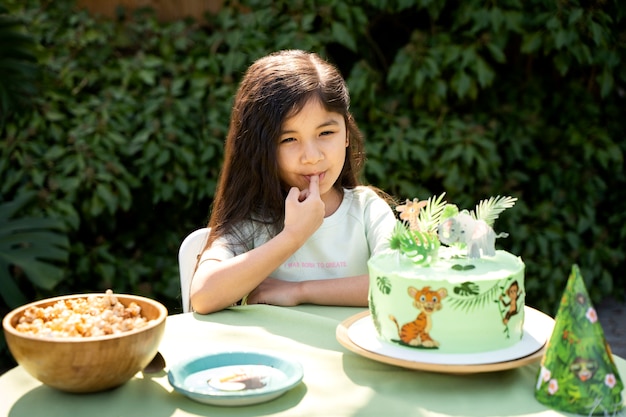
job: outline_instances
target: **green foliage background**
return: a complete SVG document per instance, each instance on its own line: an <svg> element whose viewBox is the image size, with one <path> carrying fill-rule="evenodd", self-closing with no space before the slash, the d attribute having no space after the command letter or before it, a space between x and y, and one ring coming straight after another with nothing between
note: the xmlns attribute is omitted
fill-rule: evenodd
<svg viewBox="0 0 626 417"><path fill-rule="evenodd" d="M221 159L232 99L242 73L254 59L278 49L299 48L318 52L337 64L350 86L353 113L365 135L368 160L364 179L400 199L447 194L447 199L465 209L490 196L509 195L520 199L514 208L504 212L494 227L511 235L497 245L521 256L526 264L527 303L554 314L572 264L579 264L590 294L595 302L608 295L623 297L626 284L623 243L626 238L626 179L624 175L626 87L626 3L615 0L506 0L497 2L438 0L292 0L227 2L221 12L201 24L190 20L160 23L149 9L132 13L120 9L118 19L103 20L76 9L70 0L4 0L9 11L20 19L35 42L41 73L35 84L39 91L26 111L5 114L0 137L0 205L35 191L36 200L21 211L21 215L61 220L69 242L67 262L56 263L64 272L42 286L17 267L0 271L15 284L24 299L109 288L158 298L174 313L181 311L176 253L184 236L207 221ZM19 302L5 294L2 306L5 311Z"/></svg>

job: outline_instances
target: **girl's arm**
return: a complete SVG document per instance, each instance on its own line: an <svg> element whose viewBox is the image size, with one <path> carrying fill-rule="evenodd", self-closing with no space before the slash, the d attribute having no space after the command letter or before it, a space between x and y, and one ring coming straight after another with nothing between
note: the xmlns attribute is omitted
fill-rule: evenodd
<svg viewBox="0 0 626 417"><path fill-rule="evenodd" d="M311 178L310 188L301 192L296 188L292 188L287 196L285 211L285 224L283 230L276 236L264 244L238 256L223 261L210 259L202 260L196 271L192 280L190 297L192 308L201 315L221 310L232 305L256 288L259 284L292 255L319 227L323 223L324 213L324 204L319 195L319 177L315 176Z"/></svg>
<svg viewBox="0 0 626 417"><path fill-rule="evenodd" d="M222 261L210 259L202 262L199 266L194 275L191 286L191 304L194 310L201 314L205 314L221 310L235 303L251 291L281 264L285 262L302 244L298 238L288 231L284 231L263 245L250 251L229 259Z"/></svg>
<svg viewBox="0 0 626 417"><path fill-rule="evenodd" d="M290 282L268 278L250 293L247 299L248 304L269 304L285 306L292 306L302 304L309 304L343 306L353 306L366 307L368 303L369 275L360 275L351 277L333 279L313 280L298 282Z"/></svg>

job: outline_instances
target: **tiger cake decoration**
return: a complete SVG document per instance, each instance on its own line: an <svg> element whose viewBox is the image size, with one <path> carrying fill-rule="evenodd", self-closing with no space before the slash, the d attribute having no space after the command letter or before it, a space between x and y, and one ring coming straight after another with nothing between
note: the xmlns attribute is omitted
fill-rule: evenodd
<svg viewBox="0 0 626 417"><path fill-rule="evenodd" d="M555 326L542 359L535 388L535 396L538 401L556 410L585 415L600 415L615 416L624 408L622 393L624 386L605 337L595 309L590 299L578 266L573 264L555 319Z"/></svg>
<svg viewBox="0 0 626 417"><path fill-rule="evenodd" d="M521 340L523 333L525 296L524 277L524 264L518 256L495 248L496 239L506 237L508 233L496 233L493 228L494 222L504 210L514 206L516 198L498 196L480 201L473 210L459 210L457 206L445 202L445 193L422 201L416 198L396 207L398 219L389 241L389 250L374 256L367 262L370 276L369 307L373 323L380 339L408 348L439 353L480 353L511 347Z"/></svg>

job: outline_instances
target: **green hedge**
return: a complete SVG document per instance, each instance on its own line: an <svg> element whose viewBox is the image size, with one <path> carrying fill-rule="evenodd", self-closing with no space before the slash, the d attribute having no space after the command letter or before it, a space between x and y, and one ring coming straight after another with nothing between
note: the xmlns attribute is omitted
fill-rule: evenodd
<svg viewBox="0 0 626 417"><path fill-rule="evenodd" d="M521 256L527 265L527 303L554 314L572 263L578 263L595 302L608 295L623 297L625 285L623 242L626 238L626 179L624 174L626 59L626 3L612 0L554 2L546 0L488 2L439 0L279 1L238 1L243 7L226 6L203 26L191 20L160 24L149 10L130 13L120 9L119 20L93 18L67 0L8 0L9 9L23 21L39 47L37 52L43 75L31 110L9 115L0 137L0 205L34 190L37 198L19 214L61 220L69 242L67 262L53 261L63 272L53 279L35 281L18 267L0 271L25 300L78 291L99 291L107 288L151 296L163 301L172 312L180 311L177 252L184 235L206 223L220 165L232 98L243 71L253 60L277 49L298 48L316 51L336 63L347 79L351 91L353 112L366 137L368 160L364 179L399 198L426 197L446 191L449 200L469 209L481 198L508 194L520 200L497 221L496 229L510 234L497 245ZM4 310L23 300L3 294Z"/></svg>

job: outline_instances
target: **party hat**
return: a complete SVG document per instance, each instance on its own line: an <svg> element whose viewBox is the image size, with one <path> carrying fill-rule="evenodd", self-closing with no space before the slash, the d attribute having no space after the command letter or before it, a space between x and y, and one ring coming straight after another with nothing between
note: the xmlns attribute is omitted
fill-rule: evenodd
<svg viewBox="0 0 626 417"><path fill-rule="evenodd" d="M574 264L565 289L555 319L555 326L542 360L535 389L535 396L539 402L557 410L585 415L599 414L612 416L624 407L621 392L624 387L594 308L591 302L578 266Z"/></svg>

